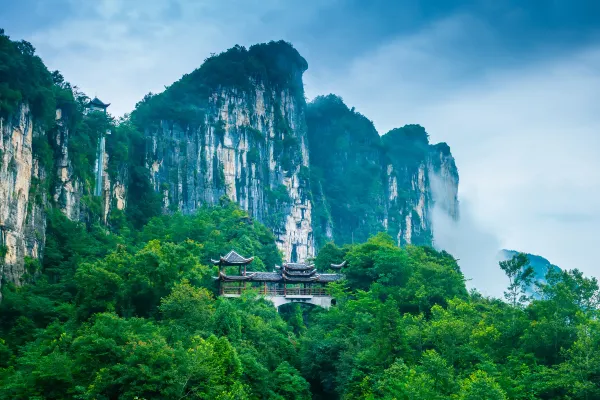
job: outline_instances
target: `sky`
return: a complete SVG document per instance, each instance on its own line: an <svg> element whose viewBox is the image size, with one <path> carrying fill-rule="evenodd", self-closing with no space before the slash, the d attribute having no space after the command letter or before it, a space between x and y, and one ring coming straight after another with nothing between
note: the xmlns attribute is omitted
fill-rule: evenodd
<svg viewBox="0 0 600 400"><path fill-rule="evenodd" d="M147 92L157 92L199 66L206 57L231 47L281 39L291 42L308 61L309 68L304 77L307 98L335 92L349 105L372 120L380 133L412 122L425 126L433 142L447 141L455 156L460 176L461 222L438 222L438 242L461 257L461 265L475 287L499 294L495 248L509 248L541 255L563 268L577 268L589 275L600 276L596 253L600 245L600 77L600 2L593 0L443 0L369 0L218 0L0 0L0 26L14 39L30 40L51 71L56 69L86 93L109 103L113 116L128 113Z"/></svg>

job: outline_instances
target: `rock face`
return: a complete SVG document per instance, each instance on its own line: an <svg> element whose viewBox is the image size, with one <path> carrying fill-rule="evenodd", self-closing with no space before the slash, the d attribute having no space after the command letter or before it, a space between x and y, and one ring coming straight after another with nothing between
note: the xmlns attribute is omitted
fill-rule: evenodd
<svg viewBox="0 0 600 400"><path fill-rule="evenodd" d="M41 129L42 124L33 118L28 105L22 103L8 119L0 118L0 276L2 281L20 285L27 276L33 275L38 271L32 270L26 271L26 259L39 260L43 255L46 226L46 207L57 207L70 219L76 221L86 221L90 216L88 206L81 200L91 192L86 188L73 165L69 152L70 124L64 118L60 109L56 109L56 120L49 129ZM104 157L104 173L102 185L103 191L97 200L101 205L100 217L106 224L111 210L124 208L126 201L125 172L119 171L113 184L106 170L109 157L105 152ZM38 264L34 262L29 264L34 267ZM45 156L50 158L43 160Z"/></svg>
<svg viewBox="0 0 600 400"><path fill-rule="evenodd" d="M44 134L35 128L28 105L21 105L16 112L8 119L0 119L0 246L1 251L0 268L2 280L20 285L25 274L25 257L38 258L42 253L44 245L45 219L44 211L45 193L38 191L45 179L44 171L39 167L38 160L34 159L32 148L34 138Z"/></svg>
<svg viewBox="0 0 600 400"><path fill-rule="evenodd" d="M410 244L433 244L433 230L431 216L432 208L437 204L453 218L458 218L458 171L448 145L444 143L430 145L428 135L423 127L416 125L408 125L401 128L394 129L382 136L382 142L386 167L387 193L388 197L386 229L394 237L399 245Z"/></svg>
<svg viewBox="0 0 600 400"><path fill-rule="evenodd" d="M53 199L55 203L68 218L72 220L79 220L81 211L81 200L83 193L82 182L77 178L69 156L69 130L62 117L62 112L57 109L57 129L55 130L53 139L56 150L55 155L56 180L53 195Z"/></svg>
<svg viewBox="0 0 600 400"><path fill-rule="evenodd" d="M454 218L458 218L458 172L449 148L445 143L430 146L427 133L420 125L409 125L391 131L380 137L371 122L360 114L348 108L339 97L331 95L317 98L308 108L308 124L311 155L312 182L315 200L315 235L319 246L331 239L339 244L365 240L371 235L384 230L397 239L397 244L431 244L433 239L432 231L431 210L436 203Z"/></svg>
<svg viewBox="0 0 600 400"><path fill-rule="evenodd" d="M282 42L254 46L249 49L234 48L206 62L203 67L175 84L164 93L138 108L138 114L146 113L146 120L138 123L148 138L146 165L150 170L153 187L163 195L163 204L166 212L180 210L184 213L191 213L204 204L217 204L223 195L236 202L252 216L273 229L280 249L287 260L303 260L314 255L310 192L308 181L309 157L305 117L305 103L302 90L302 74L306 68L306 63L292 47ZM258 65L268 72L263 76L238 76L233 84L214 75L210 67L228 68L230 59L235 59L238 63ZM169 97L176 91L191 97L195 85L203 85L204 89L191 103L180 104ZM194 120L168 117L177 107L199 110ZM171 108L169 113L158 105L165 98Z"/></svg>

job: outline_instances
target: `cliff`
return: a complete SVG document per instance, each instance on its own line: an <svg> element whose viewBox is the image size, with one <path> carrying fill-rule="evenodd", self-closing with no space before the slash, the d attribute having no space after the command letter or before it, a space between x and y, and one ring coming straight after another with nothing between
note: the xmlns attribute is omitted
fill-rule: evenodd
<svg viewBox="0 0 600 400"><path fill-rule="evenodd" d="M27 105L21 105L10 118L0 118L0 242L3 258L0 262L0 271L3 281L19 285L26 272L25 267L25 257L31 257L37 259L43 252L45 224L44 207L45 193L37 191L38 187L42 186L45 176L44 170L40 168L39 161L33 157L33 139L44 134L35 128L30 109Z"/></svg>
<svg viewBox="0 0 600 400"><path fill-rule="evenodd" d="M387 202L385 194L386 189L383 152L380 136L373 125L366 117L349 109L339 97L332 95L315 99L308 107L307 118L311 163L311 180L315 204L314 230L319 246L330 240L340 243L363 242L371 235L383 230Z"/></svg>
<svg viewBox="0 0 600 400"><path fill-rule="evenodd" d="M164 212L180 210L184 213L192 213L203 204L216 204L223 195L237 202L255 218L273 229L285 258L291 260L303 260L314 255L310 193L307 170L309 164L302 76L307 67L306 61L286 42L272 42L247 48L237 46L207 60L201 68L186 76L158 96L148 96L131 117L147 138L146 166L151 172L151 179L154 189L162 194Z"/></svg>
<svg viewBox="0 0 600 400"><path fill-rule="evenodd" d="M430 215L432 209L436 203L454 218L458 218L458 172L449 148L445 143L430 146L427 132L420 125L409 125L391 131L380 137L370 120L347 107L339 97L330 95L316 98L308 107L307 117L310 148L313 192L315 197L315 236L319 245L331 240L341 243L360 242L376 232L386 231L395 238L398 244L431 244L433 239Z"/></svg>

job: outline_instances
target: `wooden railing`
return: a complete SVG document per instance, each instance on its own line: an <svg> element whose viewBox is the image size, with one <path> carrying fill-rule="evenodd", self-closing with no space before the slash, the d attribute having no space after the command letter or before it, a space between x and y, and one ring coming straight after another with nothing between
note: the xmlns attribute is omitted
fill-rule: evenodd
<svg viewBox="0 0 600 400"><path fill-rule="evenodd" d="M260 294L268 296L313 296L320 297L329 295L325 289L321 287L307 288L271 288L249 287L231 287L223 286L220 291L222 295L240 295L247 290L256 290Z"/></svg>

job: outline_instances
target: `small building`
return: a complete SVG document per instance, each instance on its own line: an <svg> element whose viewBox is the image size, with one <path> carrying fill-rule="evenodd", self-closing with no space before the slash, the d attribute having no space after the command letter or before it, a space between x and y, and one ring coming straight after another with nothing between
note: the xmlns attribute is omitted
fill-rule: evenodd
<svg viewBox="0 0 600 400"><path fill-rule="evenodd" d="M283 304L294 302L301 302L313 304L328 308L333 300L326 289L327 284L343 279L345 275L338 273L322 273L317 271L314 264L300 263L285 263L281 266L276 266L274 272L248 271L248 267L255 257L245 258L232 250L225 257L221 257L217 260L211 260L213 264L219 266L219 275L213 279L219 280L219 295L226 297L239 297L245 290L255 290L272 301L276 307ZM238 267L238 275L231 275L226 273L226 267ZM344 262L340 264L330 264L332 269L339 270L347 264Z"/></svg>
<svg viewBox="0 0 600 400"><path fill-rule="evenodd" d="M105 103L100 100L96 97L94 97L91 101L87 103L86 107L88 112L96 111L100 111L106 113L106 110L110 103Z"/></svg>

